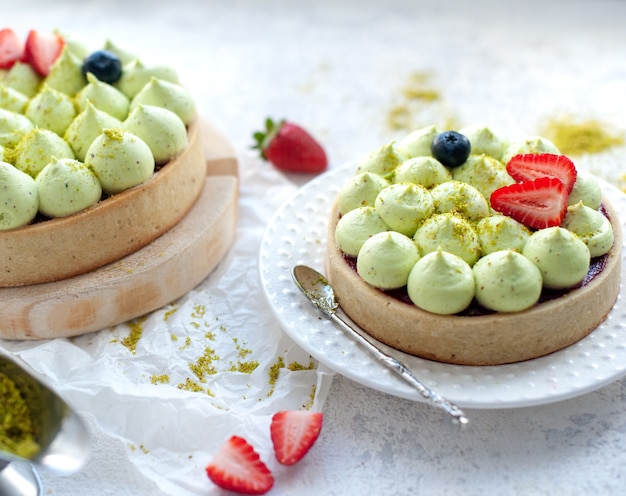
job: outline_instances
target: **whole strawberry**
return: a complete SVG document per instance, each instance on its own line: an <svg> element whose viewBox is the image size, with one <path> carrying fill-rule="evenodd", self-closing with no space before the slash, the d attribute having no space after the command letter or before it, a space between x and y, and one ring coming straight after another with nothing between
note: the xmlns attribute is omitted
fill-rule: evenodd
<svg viewBox="0 0 626 496"><path fill-rule="evenodd" d="M324 171L328 165L326 153L320 144L305 130L300 126L284 119L276 123L268 117L265 131L253 133L256 143L253 148L260 150L262 158L270 162L280 169L288 172L314 174Z"/></svg>

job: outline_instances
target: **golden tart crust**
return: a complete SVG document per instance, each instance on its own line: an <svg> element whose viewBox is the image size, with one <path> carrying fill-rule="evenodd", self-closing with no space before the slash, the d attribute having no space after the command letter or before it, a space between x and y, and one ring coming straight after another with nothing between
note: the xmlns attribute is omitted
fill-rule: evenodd
<svg viewBox="0 0 626 496"><path fill-rule="evenodd" d="M617 298L620 290L622 234L617 215L605 198L604 204L614 230L614 244L607 256L603 270L588 283L561 296L538 304L526 311L515 313L497 313L475 316L454 315L450 316L430 313L383 293L364 282L347 262L335 241L335 226L340 216L335 205L330 216L326 262L327 276L335 291L342 310L369 335L391 347L418 357L452 364L486 366L518 362L543 356L570 346L589 334L606 318Z"/></svg>
<svg viewBox="0 0 626 496"><path fill-rule="evenodd" d="M188 145L183 152L157 171L147 182L106 199L87 209L71 216L49 220L0 233L0 251L2 258L0 265L0 287L12 287L52 282L87 273L137 251L150 243L178 223L192 207L202 191L206 174L206 162L197 119L188 126Z"/></svg>

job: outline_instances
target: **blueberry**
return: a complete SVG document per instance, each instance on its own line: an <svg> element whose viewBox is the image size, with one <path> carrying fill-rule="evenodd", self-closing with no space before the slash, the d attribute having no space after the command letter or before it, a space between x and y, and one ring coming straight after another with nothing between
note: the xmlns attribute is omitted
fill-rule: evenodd
<svg viewBox="0 0 626 496"><path fill-rule="evenodd" d="M471 150L471 145L469 139L465 136L455 131L447 131L437 135L433 140L431 144L431 151L434 157L446 167L457 167L463 164L467 159Z"/></svg>
<svg viewBox="0 0 626 496"><path fill-rule="evenodd" d="M84 59L82 69L84 75L91 73L99 80L106 83L112 84L119 80L122 74L122 65L120 59L114 53L104 50L100 50L92 53Z"/></svg>

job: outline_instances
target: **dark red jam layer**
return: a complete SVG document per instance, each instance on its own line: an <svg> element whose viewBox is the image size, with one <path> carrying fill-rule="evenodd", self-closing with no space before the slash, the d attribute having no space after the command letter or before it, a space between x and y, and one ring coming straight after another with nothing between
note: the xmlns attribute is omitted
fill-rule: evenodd
<svg viewBox="0 0 626 496"><path fill-rule="evenodd" d="M584 286L588 284L605 269L608 259L608 253L599 257L591 258L589 271L581 283L576 286L562 290L556 290L544 288L539 299L538 304L558 298L567 294L572 291ZM466 316L476 316L492 314L496 312L481 306L475 299L468 308L455 315ZM409 297L406 287L404 287L392 290L380 291L402 302L413 305ZM356 257L347 256L344 252L343 257L347 264L356 272ZM610 221L610 216L603 204L599 209Z"/></svg>
<svg viewBox="0 0 626 496"><path fill-rule="evenodd" d="M580 284L574 287L563 290L553 290L544 288L539 299L538 303L545 302L565 295L574 290L586 285L605 269L608 258L608 254L603 256L592 258L590 262L590 268L586 276ZM484 307L474 300L467 309L456 315L469 316L487 315L495 312ZM406 286L404 287L392 290L380 291L402 302L413 305L409 298ZM356 258L343 254L344 259L352 269L356 272Z"/></svg>

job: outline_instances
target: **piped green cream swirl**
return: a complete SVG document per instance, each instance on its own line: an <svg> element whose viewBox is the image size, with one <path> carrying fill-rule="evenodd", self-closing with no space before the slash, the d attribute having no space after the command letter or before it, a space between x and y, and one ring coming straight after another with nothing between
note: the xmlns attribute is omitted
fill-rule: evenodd
<svg viewBox="0 0 626 496"><path fill-rule="evenodd" d="M105 193L115 194L140 184L148 180L154 172L155 166L154 158L148 145L140 138L127 131L120 129L104 129L102 133L93 141L88 150L85 162L95 173Z"/></svg>
<svg viewBox="0 0 626 496"><path fill-rule="evenodd" d="M40 202L39 209L41 213L49 217L65 217L83 210L97 203L101 199L102 189L93 171L83 163L73 159L57 159L53 157L51 162L38 174L35 180L38 189Z"/></svg>
<svg viewBox="0 0 626 496"><path fill-rule="evenodd" d="M29 175L19 170L9 163L4 162L0 162L0 230L7 230L17 228L29 224L35 217L38 211L39 205L39 199L37 187L34 179Z"/></svg>
<svg viewBox="0 0 626 496"><path fill-rule="evenodd" d="M533 232L527 241L522 252L524 256L533 262L538 268L542 274L544 286L553 289L563 289L572 287L582 282L589 269L590 263L590 251L584 242L577 236L563 227L552 227Z"/></svg>
<svg viewBox="0 0 626 496"><path fill-rule="evenodd" d="M389 230L388 226L384 222L374 208L366 206L357 208L350 211L339 219L335 229L335 238L338 245L341 250L348 255L356 257L365 241L375 234Z"/></svg>
<svg viewBox="0 0 626 496"><path fill-rule="evenodd" d="M542 287L542 276L539 269L527 258L517 252L510 250L501 250L489 254L483 257L473 266L473 270L476 286L476 298L480 304L489 309L499 312L517 312L525 310L535 305L541 295Z"/></svg>
<svg viewBox="0 0 626 496"><path fill-rule="evenodd" d="M449 170L438 161L432 157L415 157L404 162L395 168L393 176L393 182L400 183L413 183L421 185L429 189L453 179Z"/></svg>
<svg viewBox="0 0 626 496"><path fill-rule="evenodd" d="M344 215L350 211L357 208L369 206L374 206L378 194L385 188L390 185L389 181L377 174L369 172L365 172L352 175L347 182L343 184L338 193L337 200L337 204L339 212Z"/></svg>
<svg viewBox="0 0 626 496"><path fill-rule="evenodd" d="M406 285L411 269L420 257L417 247L410 238L400 233L392 231L377 233L365 241L357 257L357 271L363 280L373 286L384 290L400 288Z"/></svg>
<svg viewBox="0 0 626 496"><path fill-rule="evenodd" d="M26 108L25 114L36 126L51 130L62 137L76 115L74 104L72 99L64 93L59 91L44 83L42 90L33 97Z"/></svg>
<svg viewBox="0 0 626 496"><path fill-rule="evenodd" d="M122 124L118 119L98 109L88 101L84 110L76 116L66 131L64 137L68 144L71 146L76 158L81 161L84 161L91 143L102 133L103 129L110 128L121 128Z"/></svg>
<svg viewBox="0 0 626 496"><path fill-rule="evenodd" d="M610 221L600 212L584 205L581 201L573 206L569 206L564 220L562 226L577 235L585 244L589 250L591 258L603 255L609 251L613 245L614 239L613 230Z"/></svg>
<svg viewBox="0 0 626 496"><path fill-rule="evenodd" d="M381 191L375 200L374 207L384 222L393 230L401 233L407 236L412 236L423 221L430 217L434 210L434 206L433 199L429 191L425 187L410 183L397 183L389 186Z"/></svg>
<svg viewBox="0 0 626 496"><path fill-rule="evenodd" d="M439 249L426 255L418 260L410 272L407 283L407 290L409 298L416 306L433 313L444 315L456 314L466 309L473 300L475 293L475 284L472 269L464 260L452 254Z"/></svg>
<svg viewBox="0 0 626 496"><path fill-rule="evenodd" d="M132 111L124 122L122 127L126 130L142 139L149 147L157 164L162 164L167 162L178 155L186 148L188 143L186 127L180 118L174 113L166 109L150 105L140 105Z"/></svg>
<svg viewBox="0 0 626 496"><path fill-rule="evenodd" d="M479 239L472 224L465 219L451 213L445 213L434 215L424 221L413 237L419 248L421 256L442 249L459 257L471 266L481 257L481 251Z"/></svg>
<svg viewBox="0 0 626 496"><path fill-rule="evenodd" d="M76 95L76 105L79 111L83 111L87 106L88 102L100 110L123 122L128 115L130 103L129 99L121 92L111 85L100 81L92 74L88 72L87 77L88 84Z"/></svg>
<svg viewBox="0 0 626 496"><path fill-rule="evenodd" d="M44 167L49 164L54 156L58 159L66 158L75 159L74 153L68 143L55 133L51 131L41 128L36 128L21 138L13 153L15 167L35 178Z"/></svg>
<svg viewBox="0 0 626 496"><path fill-rule="evenodd" d="M15 147L23 137L34 129L35 127L31 120L21 114L0 108L0 145L7 148Z"/></svg>
<svg viewBox="0 0 626 496"><path fill-rule="evenodd" d="M411 158L425 156L432 156L431 149L431 143L438 133L436 126L433 125L415 130L399 141L396 147L399 152L400 153L408 158Z"/></svg>
<svg viewBox="0 0 626 496"><path fill-rule="evenodd" d="M357 162L356 173L371 172L379 175L384 176L390 173L406 159L397 149L393 143L389 143L378 148L368 153Z"/></svg>
<svg viewBox="0 0 626 496"><path fill-rule="evenodd" d="M130 107L131 112L140 105L152 105L170 110L176 114L182 120L185 125L189 125L193 121L196 111L194 102L189 92L183 87L178 84L173 83L153 77L135 96L132 100Z"/></svg>
<svg viewBox="0 0 626 496"><path fill-rule="evenodd" d="M82 72L82 62L71 50L66 44L60 55L51 67L48 75L44 80L44 84L71 97L77 94L87 83L85 77Z"/></svg>

